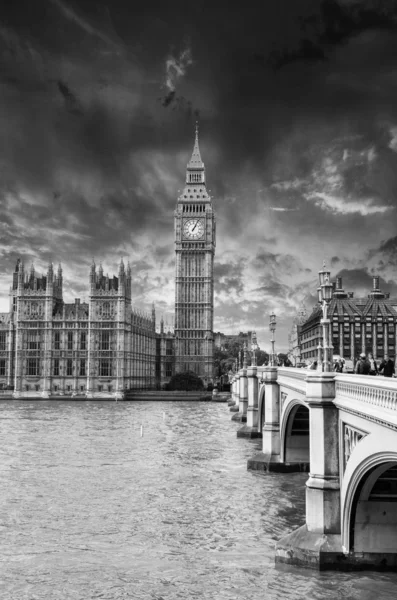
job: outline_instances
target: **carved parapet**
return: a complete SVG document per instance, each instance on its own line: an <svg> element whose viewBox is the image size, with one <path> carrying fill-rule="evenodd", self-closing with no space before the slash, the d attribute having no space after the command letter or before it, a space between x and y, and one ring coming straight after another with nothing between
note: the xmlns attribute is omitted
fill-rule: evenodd
<svg viewBox="0 0 397 600"><path fill-rule="evenodd" d="M344 423L343 428L343 438L344 460L344 467L345 467L353 451L356 446L368 433L358 429Z"/></svg>
<svg viewBox="0 0 397 600"><path fill-rule="evenodd" d="M336 396L355 400L375 406L392 410L397 411L397 382L394 380L386 381L378 377L358 376L337 376L336 383Z"/></svg>

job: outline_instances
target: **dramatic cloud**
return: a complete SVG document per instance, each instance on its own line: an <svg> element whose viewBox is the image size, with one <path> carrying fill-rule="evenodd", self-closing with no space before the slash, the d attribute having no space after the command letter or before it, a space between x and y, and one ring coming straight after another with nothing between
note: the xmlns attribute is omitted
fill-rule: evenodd
<svg viewBox="0 0 397 600"><path fill-rule="evenodd" d="M262 348L269 345L268 318L272 310L277 311L277 348L285 348L292 319L302 300L310 311L316 300L317 273L324 259L343 276L346 288L364 293L374 273L380 273L385 290L393 292L396 278L397 119L396 54L397 6L381 0L268 1L249 9L223 0L211 6L211 19L201 2L188 6L183 2L144 4L137 10L124 0L89 3L77 0L18 0L0 5L0 194L1 310L8 310L7 294L17 257L45 272L49 260L63 263L66 300L87 295L89 269L93 256L112 275L122 257L132 263L134 304L148 311L153 300L169 325L173 322L174 276L173 213L193 143L195 121L199 115L201 151L217 217L217 241L215 271L215 329L228 333L256 328Z"/></svg>

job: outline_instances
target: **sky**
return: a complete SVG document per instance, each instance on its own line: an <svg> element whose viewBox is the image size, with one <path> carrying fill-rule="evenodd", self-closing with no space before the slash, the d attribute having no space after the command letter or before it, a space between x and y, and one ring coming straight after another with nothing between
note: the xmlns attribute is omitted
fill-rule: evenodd
<svg viewBox="0 0 397 600"><path fill-rule="evenodd" d="M3 0L0 5L0 310L8 311L8 292L17 257L44 274L49 260L63 265L65 301L88 298L89 269L93 258L112 276L121 258L131 261L133 306L147 311L154 300L158 317L171 324L174 310L174 211L193 146L195 122L199 122L200 148L217 217L217 242L215 262L215 330L230 334L256 329L261 348L269 349L269 313L277 314L276 350L285 351L292 320L303 302L309 314L315 304L318 273L325 258L333 276L343 276L343 287L357 296L369 294L373 274L379 274L382 289L397 297L397 3L393 0L278 0L274 2L154 2L136 3L119 0Z"/></svg>

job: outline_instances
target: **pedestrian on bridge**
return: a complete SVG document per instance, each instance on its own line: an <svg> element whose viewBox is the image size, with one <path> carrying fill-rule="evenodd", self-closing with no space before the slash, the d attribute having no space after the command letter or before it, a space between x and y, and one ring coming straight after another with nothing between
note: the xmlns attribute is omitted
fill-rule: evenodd
<svg viewBox="0 0 397 600"><path fill-rule="evenodd" d="M393 377L393 376L395 372L395 366L393 360L389 358L389 357L386 353L384 357L384 358L379 367L379 373L383 371L384 378L385 377Z"/></svg>
<svg viewBox="0 0 397 600"><path fill-rule="evenodd" d="M372 376L376 376L378 373L378 369L377 364L373 357L372 353L368 353L368 360L370 364L370 369L369 374Z"/></svg>
<svg viewBox="0 0 397 600"><path fill-rule="evenodd" d="M365 354L366 353L361 353L359 359L356 364L355 369L355 373L358 374L364 375L368 375L370 371L370 363Z"/></svg>

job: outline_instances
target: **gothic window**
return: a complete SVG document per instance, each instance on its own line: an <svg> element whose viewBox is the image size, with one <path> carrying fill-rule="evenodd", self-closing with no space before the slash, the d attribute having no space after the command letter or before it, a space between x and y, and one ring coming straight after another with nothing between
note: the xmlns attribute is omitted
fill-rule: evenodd
<svg viewBox="0 0 397 600"><path fill-rule="evenodd" d="M59 376L59 359L54 359L53 370L53 375L55 376Z"/></svg>
<svg viewBox="0 0 397 600"><path fill-rule="evenodd" d="M31 350L39 350L40 348L40 335L37 330L28 333L28 349Z"/></svg>
<svg viewBox="0 0 397 600"><path fill-rule="evenodd" d="M80 349L82 350L86 350L86 332L82 332L80 338Z"/></svg>
<svg viewBox="0 0 397 600"><path fill-rule="evenodd" d="M100 350L109 350L110 348L110 332L108 331L102 331L100 334Z"/></svg>
<svg viewBox="0 0 397 600"><path fill-rule="evenodd" d="M172 363L166 363L165 368L165 376L167 377L171 377L172 375Z"/></svg>
<svg viewBox="0 0 397 600"><path fill-rule="evenodd" d="M108 302L104 302L103 305L103 318L109 318L110 316L110 303Z"/></svg>
<svg viewBox="0 0 397 600"><path fill-rule="evenodd" d="M68 332L68 339L67 337L68 345L68 350L73 350L73 332Z"/></svg>
<svg viewBox="0 0 397 600"><path fill-rule="evenodd" d="M100 376L103 377L112 377L111 361L107 359L102 359L100 362Z"/></svg>
<svg viewBox="0 0 397 600"><path fill-rule="evenodd" d="M54 348L55 350L59 350L60 348L60 332L55 332L54 335Z"/></svg>
<svg viewBox="0 0 397 600"><path fill-rule="evenodd" d="M0 331L0 351L2 351L6 350L6 332L4 331Z"/></svg>
<svg viewBox="0 0 397 600"><path fill-rule="evenodd" d="M68 376L72 376L73 374L73 364L72 359L68 359L67 361L67 365L66 374Z"/></svg>
<svg viewBox="0 0 397 600"><path fill-rule="evenodd" d="M39 374L39 360L35 358L28 358L27 363L27 372L28 376L38 376Z"/></svg>
<svg viewBox="0 0 397 600"><path fill-rule="evenodd" d="M5 359L0 359L0 376L5 376L6 374L6 363Z"/></svg>
<svg viewBox="0 0 397 600"><path fill-rule="evenodd" d="M86 376L86 361L85 359L81 359L80 362L80 376Z"/></svg>

